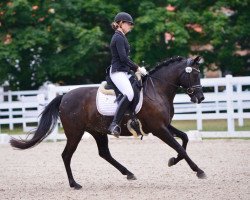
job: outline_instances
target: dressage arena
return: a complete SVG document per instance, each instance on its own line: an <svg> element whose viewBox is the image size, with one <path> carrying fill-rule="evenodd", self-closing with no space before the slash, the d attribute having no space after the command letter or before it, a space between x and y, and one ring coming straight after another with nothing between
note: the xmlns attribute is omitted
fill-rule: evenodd
<svg viewBox="0 0 250 200"><path fill-rule="evenodd" d="M61 158L61 154L65 146L65 141L57 142L43 142L34 148L22 151L18 150L14 150L8 145L0 145L0 199L23 199L27 200L32 199L56 199L60 200L69 199L86 199L90 200L95 199L134 199L138 200L147 199L192 199L203 200L214 199L223 200L242 199L246 200L250 199L250 140L243 140L239 139L235 140L214 140L192 141L189 142L187 151L190 156L207 174L207 179L199 180L184 160L174 166L170 168L167 165L168 159L177 154L171 148L152 135L142 140L131 138L111 138L109 144L112 155L127 168L134 173L137 178L137 181L129 181L117 170L103 159L99 157L95 141L92 138L88 139L84 138L80 143L77 150L72 159L72 169L76 181L84 187L80 190L74 190L69 187L65 169Z"/></svg>

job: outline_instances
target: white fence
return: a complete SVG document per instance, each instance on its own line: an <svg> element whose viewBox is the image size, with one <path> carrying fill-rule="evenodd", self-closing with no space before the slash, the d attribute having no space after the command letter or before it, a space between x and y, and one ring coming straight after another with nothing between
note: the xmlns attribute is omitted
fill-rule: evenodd
<svg viewBox="0 0 250 200"><path fill-rule="evenodd" d="M197 130L202 130L202 120L223 119L227 120L228 133L235 133L235 128L234 119L238 119L239 126L243 126L244 122L243 118L244 119L250 119L250 77L233 77L230 75L228 75L224 78L220 78L202 79L201 82L205 91L207 87L214 91L212 92L204 92L205 100L200 104L192 104L188 103L188 96L185 94L178 94L175 99L175 113L174 120L197 120ZM242 89L248 85L248 89Z"/></svg>
<svg viewBox="0 0 250 200"><path fill-rule="evenodd" d="M204 92L205 100L202 104L192 104L187 94L177 94L174 101L175 113L174 120L197 120L197 130L201 132L202 130L202 124L203 120L222 119L227 119L227 132L217 134L203 133L203 136L213 137L213 135L220 137L250 137L250 129L249 132L240 133L235 131L235 127L234 120L237 119L239 126L243 126L245 119L250 119L250 77L233 77L229 75L224 78L220 78L202 79L201 82L205 90L209 88L211 92ZM79 87L98 87L98 84L94 84L90 85L60 86L48 85L46 90L30 91L2 92L0 91L0 144L1 142L1 125L7 124L12 131L14 124L22 124L24 133L35 125L33 124L29 128L28 124L33 123L38 123L38 117L44 106L54 98L58 94L62 94ZM55 140L58 139L58 127L57 127L51 137ZM6 101L2 101L5 99L9 99Z"/></svg>

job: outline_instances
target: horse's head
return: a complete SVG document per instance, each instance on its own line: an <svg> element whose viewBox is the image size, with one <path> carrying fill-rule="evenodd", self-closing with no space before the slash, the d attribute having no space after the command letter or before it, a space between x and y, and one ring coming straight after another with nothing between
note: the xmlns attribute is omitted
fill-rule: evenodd
<svg viewBox="0 0 250 200"><path fill-rule="evenodd" d="M195 59L189 58L186 61L186 65L184 66L184 70L182 70L179 81L180 81L180 86L181 86L185 89L187 94L190 96L191 100L191 102L198 103L198 104L202 102L205 99L203 94L202 87L200 83L200 77L199 62L201 59L200 55L199 57L198 55Z"/></svg>

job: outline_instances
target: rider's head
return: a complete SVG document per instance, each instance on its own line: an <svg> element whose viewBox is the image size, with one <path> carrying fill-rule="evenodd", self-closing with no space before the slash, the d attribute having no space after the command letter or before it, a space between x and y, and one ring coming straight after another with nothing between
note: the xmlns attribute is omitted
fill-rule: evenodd
<svg viewBox="0 0 250 200"><path fill-rule="evenodd" d="M131 28L132 30L134 24L133 19L130 14L129 14L125 12L121 12L119 13L115 16L114 21L111 25L114 30L119 30L123 32L125 34L130 31L131 31Z"/></svg>

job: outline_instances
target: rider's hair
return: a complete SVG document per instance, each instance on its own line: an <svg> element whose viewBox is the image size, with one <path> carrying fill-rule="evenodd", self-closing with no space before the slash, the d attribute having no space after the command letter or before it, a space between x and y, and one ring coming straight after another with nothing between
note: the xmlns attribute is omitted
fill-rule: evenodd
<svg viewBox="0 0 250 200"><path fill-rule="evenodd" d="M111 27L113 28L111 29L117 30L120 26L121 28L121 22L112 22Z"/></svg>

